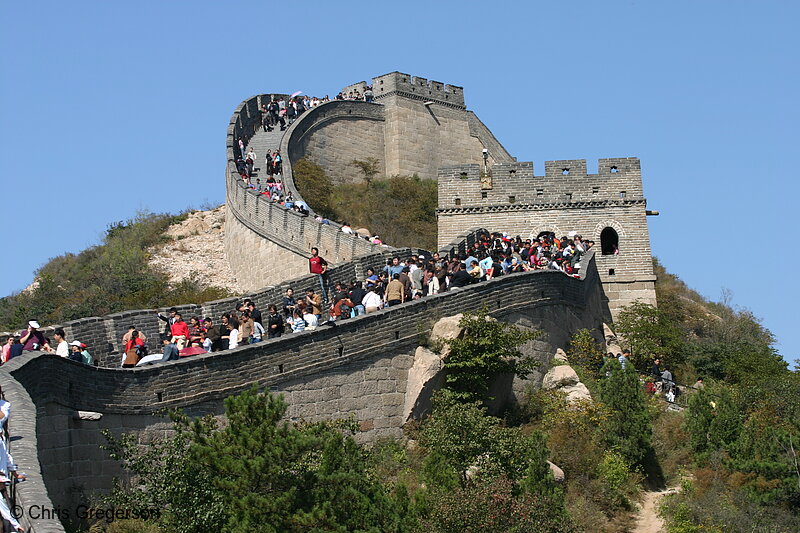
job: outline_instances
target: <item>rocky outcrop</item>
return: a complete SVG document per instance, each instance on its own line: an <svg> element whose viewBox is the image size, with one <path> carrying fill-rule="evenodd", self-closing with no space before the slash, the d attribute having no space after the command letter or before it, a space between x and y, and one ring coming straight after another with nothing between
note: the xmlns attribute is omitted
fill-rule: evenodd
<svg viewBox="0 0 800 533"><path fill-rule="evenodd" d="M243 292L232 271L224 250L224 240L226 205L211 210L190 212L184 221L170 226L164 234L169 240L148 250L150 265L168 275L170 283L176 284L188 279L200 284L209 284L226 289L237 294Z"/></svg>
<svg viewBox="0 0 800 533"><path fill-rule="evenodd" d="M403 421L418 419L430 409L432 393L441 386L443 378L444 357L421 345L416 350L412 366L409 370L405 396L405 402L403 414Z"/></svg>
<svg viewBox="0 0 800 533"><path fill-rule="evenodd" d="M413 363L408 375L403 416L405 421L419 419L431 411L431 398L434 391L441 387L444 377L444 363L450 351L448 341L459 338L463 335L463 328L459 324L464 315L460 313L455 315L442 318L433 325L430 337L430 348L421 346L416 349Z"/></svg>
<svg viewBox="0 0 800 533"><path fill-rule="evenodd" d="M571 386L581 381L573 368L568 365L558 365L551 368L544 377L542 387L547 390Z"/></svg>
<svg viewBox="0 0 800 533"><path fill-rule="evenodd" d="M435 323L430 334L430 344L438 349L443 358L449 354L450 349L447 341L460 338L463 333L463 327L459 325L464 314L460 313L459 314L442 318Z"/></svg>
<svg viewBox="0 0 800 533"><path fill-rule="evenodd" d="M567 404L572 404L592 399L590 392L586 386L581 382L579 377L573 368L569 366L567 358L563 350L559 349L553 359L557 364L551 367L549 371L544 375L542 386L543 390L557 390L566 394Z"/></svg>
<svg viewBox="0 0 800 533"><path fill-rule="evenodd" d="M565 477L564 471L559 467L550 461L546 461L549 467L554 479L557 483L561 483L564 481Z"/></svg>

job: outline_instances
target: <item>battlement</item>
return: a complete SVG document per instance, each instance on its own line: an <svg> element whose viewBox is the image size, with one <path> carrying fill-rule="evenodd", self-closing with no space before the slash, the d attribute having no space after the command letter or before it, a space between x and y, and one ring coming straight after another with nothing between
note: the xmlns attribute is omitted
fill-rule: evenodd
<svg viewBox="0 0 800 533"><path fill-rule="evenodd" d="M598 173L592 174L587 173L587 161L583 159L546 161L544 175L535 175L533 162L516 162L492 165L490 169L491 181L485 175L482 182L482 164L468 164L440 168L438 173L439 189L439 210L486 206L500 206L514 204L537 205L573 204L579 208L588 202L593 203L644 201L641 179L640 162L638 158L607 158L598 160Z"/></svg>
<svg viewBox="0 0 800 533"><path fill-rule="evenodd" d="M395 71L384 75L373 78L373 90L375 98L379 99L394 94L399 94L403 96L425 100L430 100L449 105L464 108L465 104L463 87L444 83Z"/></svg>

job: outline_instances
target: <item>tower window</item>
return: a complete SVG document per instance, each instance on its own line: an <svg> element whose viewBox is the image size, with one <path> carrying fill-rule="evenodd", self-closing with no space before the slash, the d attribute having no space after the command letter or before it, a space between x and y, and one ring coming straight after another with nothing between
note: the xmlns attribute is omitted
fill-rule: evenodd
<svg viewBox="0 0 800 533"><path fill-rule="evenodd" d="M569 175L570 171L570 169L568 168L563 168L562 171L562 175Z"/></svg>
<svg viewBox="0 0 800 533"><path fill-rule="evenodd" d="M619 253L619 237L616 231L611 227L607 227L602 230L600 235L602 255L614 255Z"/></svg>
<svg viewBox="0 0 800 533"><path fill-rule="evenodd" d="M617 167L616 166L612 166L610 169L611 173L618 173L619 171Z"/></svg>
<svg viewBox="0 0 800 533"><path fill-rule="evenodd" d="M459 198L455 198L454 202L456 206L460 206L461 204L461 199Z"/></svg>
<svg viewBox="0 0 800 533"><path fill-rule="evenodd" d="M510 204L514 204L516 199L514 195L508 197L509 201Z"/></svg>
<svg viewBox="0 0 800 533"><path fill-rule="evenodd" d="M487 199L488 197L488 193L484 191L485 192L481 192L481 195L482 199Z"/></svg>
<svg viewBox="0 0 800 533"><path fill-rule="evenodd" d="M626 196L626 191L620 191L619 195L620 199L624 199Z"/></svg>

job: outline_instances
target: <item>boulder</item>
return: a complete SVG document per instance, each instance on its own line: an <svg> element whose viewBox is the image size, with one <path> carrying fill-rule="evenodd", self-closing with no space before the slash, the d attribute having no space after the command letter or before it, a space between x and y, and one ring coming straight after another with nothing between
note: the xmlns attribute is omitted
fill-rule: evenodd
<svg viewBox="0 0 800 533"><path fill-rule="evenodd" d="M449 352L449 347L445 342L449 340L460 338L463 333L463 329L459 324L464 315L460 313L453 316L442 318L435 323L430 334L430 342L435 346L440 347L442 358L446 357Z"/></svg>
<svg viewBox="0 0 800 533"><path fill-rule="evenodd" d="M550 461L546 461L550 469L555 481L558 483L562 483L565 479L565 475L562 469Z"/></svg>
<svg viewBox="0 0 800 533"><path fill-rule="evenodd" d="M568 359L563 349L559 348L558 348L553 358L554 360L555 361L561 363L566 364L568 363Z"/></svg>
<svg viewBox="0 0 800 533"><path fill-rule="evenodd" d="M568 404L580 403L580 402L592 400L591 394L586 385L579 381L578 383L560 388L559 390L566 393L566 400Z"/></svg>
<svg viewBox="0 0 800 533"><path fill-rule="evenodd" d="M364 228L360 228L354 231L360 236L365 237L370 237L371 235L370 231L368 229Z"/></svg>
<svg viewBox="0 0 800 533"><path fill-rule="evenodd" d="M420 346L416 350L412 367L409 369L405 397L403 420L418 419L430 410L430 402L432 394L440 385L443 377L443 357L427 348Z"/></svg>
<svg viewBox="0 0 800 533"><path fill-rule="evenodd" d="M567 365L559 365L551 368L543 378L542 388L546 390L550 390L574 385L580 382L578 375L572 367Z"/></svg>

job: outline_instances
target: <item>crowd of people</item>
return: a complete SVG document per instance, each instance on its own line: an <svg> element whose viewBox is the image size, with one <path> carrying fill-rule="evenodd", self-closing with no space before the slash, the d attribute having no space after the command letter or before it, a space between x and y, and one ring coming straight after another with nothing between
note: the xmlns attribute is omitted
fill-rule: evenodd
<svg viewBox="0 0 800 533"><path fill-rule="evenodd" d="M121 367L130 368L143 364L175 360L183 356L226 350L291 333L312 330L329 321L344 320L417 299L514 273L536 270L555 270L574 277L580 277L581 259L595 244L573 232L559 238L554 233L543 233L536 238L511 237L506 233L485 233L477 235L474 243L462 253L442 256L438 253L391 257L382 268L367 269L364 279L330 285L327 262L314 247L309 260L309 273L316 277L318 286L305 288L303 295L296 294L292 288L287 289L281 301L269 305L265 317L252 300L246 299L234 309L217 318L193 316L187 322L175 307L165 314L157 313L161 328L159 332L162 353L150 354L145 333L132 324L121 340ZM55 328L52 341L43 334L37 321L30 320L26 329L9 337L2 349L2 361L6 362L24 351L41 350L90 365L94 360L84 344L77 340L69 342L63 328ZM341 229L347 232L348 224Z"/></svg>
<svg viewBox="0 0 800 533"><path fill-rule="evenodd" d="M372 86L368 85L364 87L364 91L363 95L358 89L351 90L346 93L342 92L338 93L335 99L340 100L374 102L374 95Z"/></svg>
<svg viewBox="0 0 800 533"><path fill-rule="evenodd" d="M43 351L89 365L93 365L94 361L85 344L77 340L68 342L66 334L63 328L57 328L53 330L53 337L52 341L44 335L37 320L32 319L28 321L27 328L15 334L9 335L2 347L0 354L0 362L5 363L27 351Z"/></svg>

